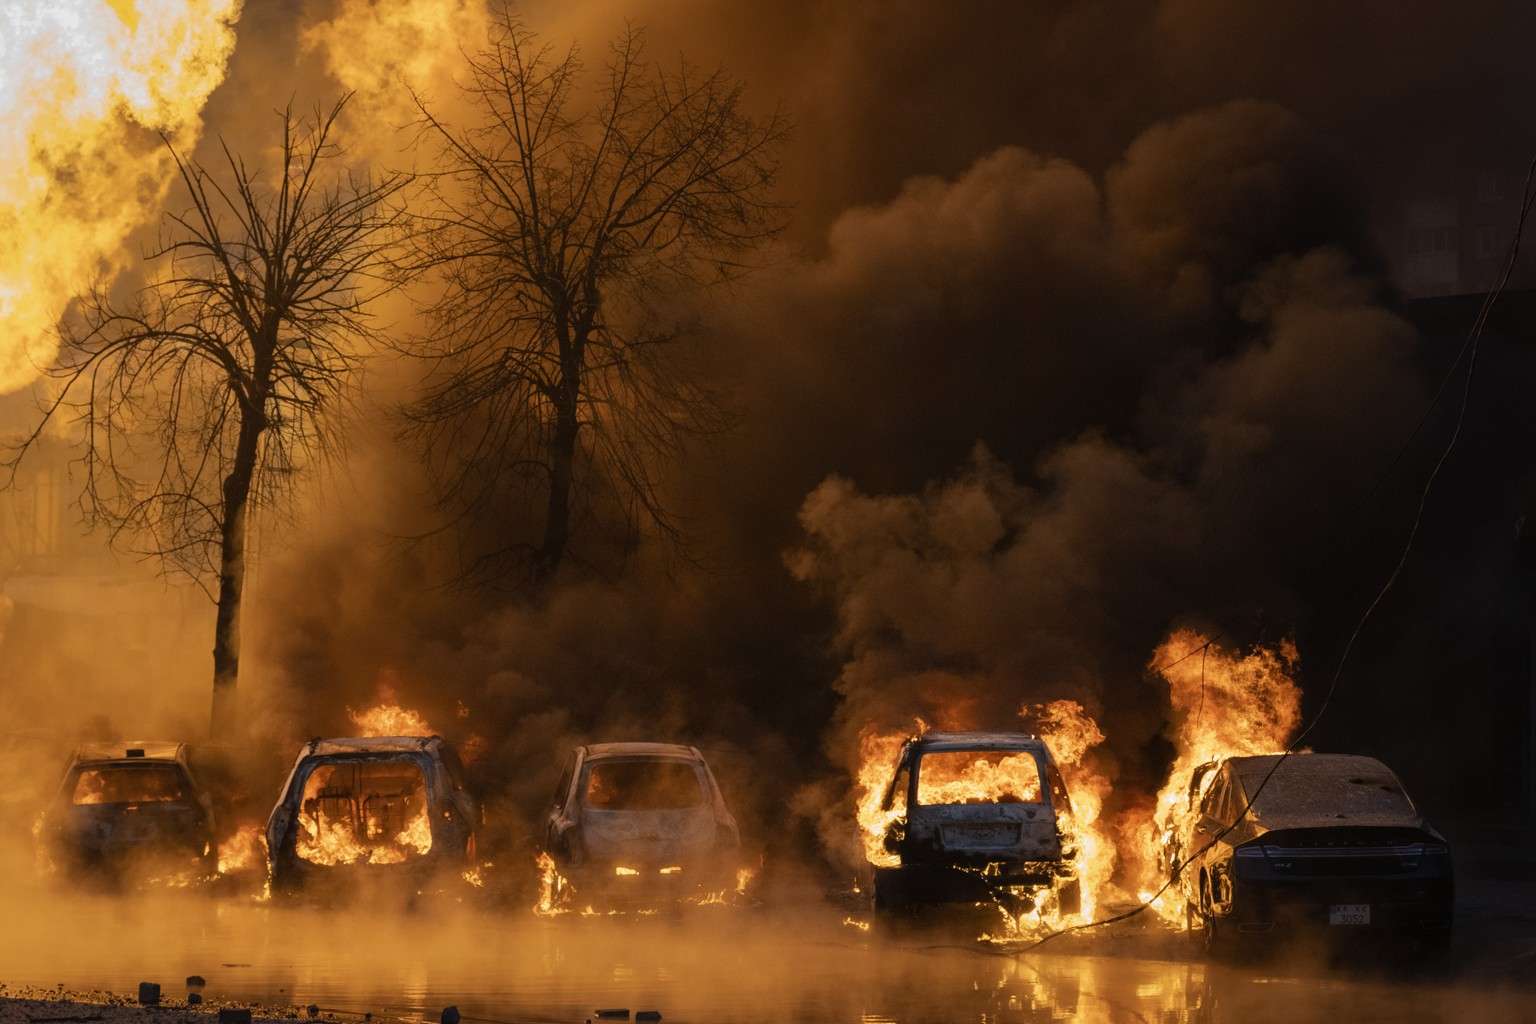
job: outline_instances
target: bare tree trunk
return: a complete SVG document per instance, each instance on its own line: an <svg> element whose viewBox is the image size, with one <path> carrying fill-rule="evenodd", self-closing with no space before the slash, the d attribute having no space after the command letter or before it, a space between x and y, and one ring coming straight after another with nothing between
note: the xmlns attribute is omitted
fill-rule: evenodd
<svg viewBox="0 0 1536 1024"><path fill-rule="evenodd" d="M240 618L246 570L246 516L257 457L261 427L252 423L256 415L247 410L241 426L235 457L229 474L223 482L223 516L221 528L220 574L213 653L214 675L210 730L214 737L228 737L237 730L239 720L236 700L240 654Z"/></svg>
<svg viewBox="0 0 1536 1024"><path fill-rule="evenodd" d="M407 407L412 427L426 442L429 471L439 473L441 505L472 529L480 515L496 523L499 546L474 565L506 560L492 575L515 572L537 593L571 562L587 562L583 538L589 526L604 555L631 556L626 545L605 546L607 517L634 544L641 517L656 525L659 540L680 546L681 534L665 507L663 460L680 456L686 441L724 425L713 397L693 383L673 343L688 331L665 296L737 277L749 268L745 256L786 226L785 207L772 197L779 148L790 127L777 112L759 121L744 109L741 84L678 60L675 71L645 59L642 30L630 25L615 42L589 90L577 51L542 46L509 3L497 3L486 48L465 54L470 78L460 84L468 123L460 129L434 115L421 94L411 91L423 131L441 143L420 236L446 287L423 308L431 328L420 353L430 364L419 398ZM535 512L504 524L503 497L536 502L539 487L548 487L542 527ZM620 316L606 317L604 295L610 295Z"/></svg>
<svg viewBox="0 0 1536 1024"><path fill-rule="evenodd" d="M539 590L557 575L569 539L571 503L574 485L574 469L580 425L579 411L583 395L583 358L592 318L590 311L573 324L569 318L569 303L563 300L556 303L556 328L560 357L559 382L552 396L555 418L550 445L549 465L550 477L544 535L534 565L534 589Z"/></svg>
<svg viewBox="0 0 1536 1024"><path fill-rule="evenodd" d="M579 425L574 403L561 402L557 410L550 452L550 483L544 534L535 565L535 588L540 587L554 577L560 566L569 536L570 506L574 476L574 466Z"/></svg>

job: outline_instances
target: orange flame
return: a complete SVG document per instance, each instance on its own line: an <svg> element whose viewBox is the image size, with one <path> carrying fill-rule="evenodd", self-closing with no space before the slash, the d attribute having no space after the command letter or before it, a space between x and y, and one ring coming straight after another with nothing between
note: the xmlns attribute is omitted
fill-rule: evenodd
<svg viewBox="0 0 1536 1024"><path fill-rule="evenodd" d="M351 822L321 815L302 819L296 849L299 857L314 864L329 865L364 863L379 865L403 863L412 855L429 853L432 843L430 827L425 804L421 803L404 828L392 836L379 841L364 841Z"/></svg>
<svg viewBox="0 0 1536 1024"><path fill-rule="evenodd" d="M432 843L425 778L414 766L364 766L339 764L318 766L305 781L296 850L299 857L315 864L395 864L430 851Z"/></svg>
<svg viewBox="0 0 1536 1024"><path fill-rule="evenodd" d="M913 733L896 733L882 732L873 727L866 727L860 735L859 769L856 781L856 799L857 815L865 856L869 863L877 867L886 867L899 865L899 858L885 847L884 840L888 829L905 811L905 794L897 793L890 809L881 807L901 745ZM914 733L926 732L926 724L916 719Z"/></svg>
<svg viewBox="0 0 1536 1024"><path fill-rule="evenodd" d="M540 873L540 892L538 900L533 908L535 915L551 917L570 909L560 905L558 894L560 879L557 866L552 856L546 852L541 852L535 860Z"/></svg>
<svg viewBox="0 0 1536 1024"><path fill-rule="evenodd" d="M1111 783L1092 766L1089 752L1106 738L1080 704L1067 699L1021 709L1021 716L1034 721L1036 730L1051 750L1065 778L1074 808L1059 811L1059 821L1069 845L1077 849L1074 873L1080 893L1078 914L1067 914L1062 909L1063 888L1071 882L1065 878L1037 900L1033 910L1016 918L1003 913L1003 927L995 939L1011 939L1091 918L1099 894L1108 889L1115 864L1115 846L1100 830L1099 813ZM1040 800L1042 780L1033 756L1022 754L989 759L956 760L926 759L921 785L929 802L960 803L1004 799ZM905 793L895 792L890 808L881 808L900 746L912 734L883 732L872 727L862 732L855 798L862 842L867 860L876 867L899 865L899 857L885 847L885 836L892 823L905 814ZM914 733L927 732L926 723L916 720Z"/></svg>
<svg viewBox="0 0 1536 1024"><path fill-rule="evenodd" d="M1021 716L1034 719L1037 732L1050 750L1063 774L1071 801L1071 810L1058 811L1058 820L1067 840L1077 849L1075 871L1080 887L1080 909L1076 920L1091 920L1100 898L1109 888L1116 863L1116 850L1112 839L1103 832L1100 819L1103 802L1111 787L1110 780L1094 767L1089 752L1104 741L1105 736L1079 702L1063 699L1021 710Z"/></svg>
<svg viewBox="0 0 1536 1024"><path fill-rule="evenodd" d="M1156 832L1144 845L1151 855L1147 883L1153 890L1160 885L1157 851L1177 820L1190 809L1188 787L1195 767L1219 757L1269 754L1284 751L1300 722L1301 692L1292 679L1299 658L1294 643L1285 639L1274 651L1256 648L1247 653L1225 650L1201 633L1186 629L1174 632L1154 653L1152 667L1168 682L1173 715L1175 759L1157 799ZM1176 920L1181 909L1156 904L1167 920Z"/></svg>
<svg viewBox="0 0 1536 1024"><path fill-rule="evenodd" d="M360 737L408 736L430 735L434 732L421 714L394 703L385 702L358 713L348 706L347 712Z"/></svg>
<svg viewBox="0 0 1536 1024"><path fill-rule="evenodd" d="M241 827L236 833L221 844L219 850L218 874L225 875L252 870L265 860L266 852L264 832L260 825L250 824Z"/></svg>
<svg viewBox="0 0 1536 1024"><path fill-rule="evenodd" d="M199 111L223 77L241 0L7 0L0 8L0 394L26 386L55 358L53 328L70 298L99 275L111 276L125 264L123 246L130 233L154 219L176 172L163 146L139 127L168 133L182 150L192 146L201 130Z"/></svg>

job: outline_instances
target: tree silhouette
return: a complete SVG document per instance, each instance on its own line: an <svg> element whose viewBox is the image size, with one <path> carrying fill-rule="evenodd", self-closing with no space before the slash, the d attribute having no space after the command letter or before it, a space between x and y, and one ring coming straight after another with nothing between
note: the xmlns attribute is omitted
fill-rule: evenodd
<svg viewBox="0 0 1536 1024"><path fill-rule="evenodd" d="M240 654L240 615L247 568L249 514L279 494L291 473L327 450L334 435L332 417L358 369L371 298L395 285L388 248L401 214L389 202L407 183L400 175L376 179L338 168L344 154L332 138L347 99L307 120L281 110L280 166L268 176L220 143L225 161L219 176L172 148L190 203L181 213L166 213L158 245L145 255L147 283L123 299L99 285L78 299L78 318L63 329L53 391L34 432L11 450L11 467L40 442L49 423L66 419L78 433L82 486L79 505L88 521L110 527L114 542L162 559L165 568L191 575L216 601L211 725L216 734L234 726Z"/></svg>
<svg viewBox="0 0 1536 1024"><path fill-rule="evenodd" d="M719 72L704 74L684 62L668 69L644 61L642 32L630 28L613 43L602 74L588 77L574 47L558 55L504 9L484 50L468 58L468 126L456 126L416 95L424 135L438 145L438 172L427 176L432 200L424 246L445 287L427 310L430 330L415 352L430 362L419 398L405 409L409 428L423 445L445 506L460 525L494 521L498 539L470 567L497 579L520 573L536 587L554 577L572 552L573 527L585 521L594 536L617 527L625 538L647 525L675 543L681 532L661 499L660 472L689 438L722 425L722 409L687 371L674 344L688 325L667 309L666 299L740 274L746 254L781 229L783 207L771 195L786 120L776 111L755 119L744 106L742 86Z"/></svg>

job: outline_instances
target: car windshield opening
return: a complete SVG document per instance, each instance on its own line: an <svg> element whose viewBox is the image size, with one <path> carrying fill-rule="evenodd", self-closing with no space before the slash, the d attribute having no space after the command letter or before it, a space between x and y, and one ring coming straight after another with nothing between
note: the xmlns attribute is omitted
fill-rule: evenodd
<svg viewBox="0 0 1536 1024"><path fill-rule="evenodd" d="M1039 802L1041 798L1041 778L1036 760L1030 752L988 750L927 751L922 757L917 768L917 803L923 805Z"/></svg>
<svg viewBox="0 0 1536 1024"><path fill-rule="evenodd" d="M300 806L301 833L296 847L301 858L323 864L358 862L389 863L401 861L411 854L425 853L432 847L425 777L420 767L411 760L318 764L306 780Z"/></svg>
<svg viewBox="0 0 1536 1024"><path fill-rule="evenodd" d="M633 760L594 763L589 770L586 798L588 807L605 810L665 810L697 807L705 802L705 794L698 772L692 764L678 761L649 761Z"/></svg>
<svg viewBox="0 0 1536 1024"><path fill-rule="evenodd" d="M77 805L171 802L182 800L184 795L180 772L172 765L135 765L131 766L94 768L82 770L77 778L71 801Z"/></svg>

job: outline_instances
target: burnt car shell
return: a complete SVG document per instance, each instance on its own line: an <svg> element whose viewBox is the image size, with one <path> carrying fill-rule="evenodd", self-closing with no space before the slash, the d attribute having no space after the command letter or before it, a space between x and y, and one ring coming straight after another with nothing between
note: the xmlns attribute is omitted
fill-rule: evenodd
<svg viewBox="0 0 1536 1024"><path fill-rule="evenodd" d="M351 884L377 878L405 889L424 884L437 873L456 874L475 864L477 835L481 814L479 803L465 786L462 765L450 742L435 736L315 738L303 746L266 825L269 876L274 892L290 893L345 890ZM346 845L344 856L323 856L315 851L316 840L329 832ZM403 831L414 826L422 832L417 841L426 844L425 851L398 840Z"/></svg>
<svg viewBox="0 0 1536 1024"><path fill-rule="evenodd" d="M45 855L58 867L70 873L96 875L107 881L125 880L126 874L183 876L183 881L214 875L217 865L215 814L211 798L192 767L188 746L170 741L90 744L81 745L71 759L57 793L44 813L39 833Z"/></svg>
<svg viewBox="0 0 1536 1024"><path fill-rule="evenodd" d="M1059 886L1062 909L1075 913L1078 898L1072 863L1076 852L1064 838L1063 826L1071 811L1064 780L1044 741L1030 734L999 732L930 732L904 742L882 805L886 811L898 811L884 839L886 849L897 857L900 865L875 868L874 897L876 910L907 910L949 904L998 903L1013 911L1030 908L1044 890ZM981 798L950 790L925 777L925 766L937 780L940 762L951 768L979 762L998 766L1009 760L1015 764L1016 789Z"/></svg>
<svg viewBox="0 0 1536 1024"><path fill-rule="evenodd" d="M1255 947L1267 936L1306 930L1347 941L1368 932L1411 939L1430 952L1443 948L1452 928L1454 897L1452 857L1444 837L1423 819L1394 773L1378 759L1361 755L1299 753L1228 758L1201 766L1191 778L1190 811L1175 828L1169 864L1189 858L1177 881L1191 919L1213 953L1238 944Z"/></svg>
<svg viewBox="0 0 1536 1024"><path fill-rule="evenodd" d="M545 821L544 848L554 861L560 887L571 886L583 898L618 906L734 889L740 862L740 832L705 758L696 747L652 742L618 742L579 746L567 760Z"/></svg>

